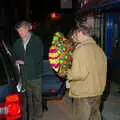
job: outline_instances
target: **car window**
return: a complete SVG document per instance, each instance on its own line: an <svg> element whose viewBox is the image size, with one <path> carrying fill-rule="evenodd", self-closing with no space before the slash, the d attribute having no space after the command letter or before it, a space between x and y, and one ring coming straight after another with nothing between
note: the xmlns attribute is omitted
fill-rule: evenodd
<svg viewBox="0 0 120 120"><path fill-rule="evenodd" d="M16 65L15 66L15 62L13 58L11 58L13 57L8 55L7 59L6 57L7 61L6 59L7 68L9 71L9 76L12 81L12 83L16 83L15 84L19 81L20 77L19 79L20 76Z"/></svg>
<svg viewBox="0 0 120 120"><path fill-rule="evenodd" d="M0 56L0 85L3 85L8 83L7 76L5 68L5 64L3 59L1 55Z"/></svg>
<svg viewBox="0 0 120 120"><path fill-rule="evenodd" d="M3 51L2 53L5 64L7 77L8 77L9 83L11 83L15 85L18 83L19 79L19 73L17 68L15 64L15 61L12 55L13 55L12 52L11 47L10 46L5 44L3 40L2 43L3 46L0 47L4 50Z"/></svg>

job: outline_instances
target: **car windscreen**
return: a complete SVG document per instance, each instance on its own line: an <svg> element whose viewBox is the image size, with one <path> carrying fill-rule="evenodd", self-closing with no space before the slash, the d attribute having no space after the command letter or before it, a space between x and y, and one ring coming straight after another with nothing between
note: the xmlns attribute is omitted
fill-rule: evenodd
<svg viewBox="0 0 120 120"><path fill-rule="evenodd" d="M1 54L0 56L0 85L3 85L8 83L6 71L4 59L3 58Z"/></svg>

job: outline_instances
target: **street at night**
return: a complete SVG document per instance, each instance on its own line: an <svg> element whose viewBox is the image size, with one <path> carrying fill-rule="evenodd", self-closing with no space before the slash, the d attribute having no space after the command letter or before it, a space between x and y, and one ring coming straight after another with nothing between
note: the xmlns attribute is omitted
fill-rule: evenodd
<svg viewBox="0 0 120 120"><path fill-rule="evenodd" d="M46 0L1 0L0 3L0 120L82 120L120 120L120 32L120 0Z"/></svg>

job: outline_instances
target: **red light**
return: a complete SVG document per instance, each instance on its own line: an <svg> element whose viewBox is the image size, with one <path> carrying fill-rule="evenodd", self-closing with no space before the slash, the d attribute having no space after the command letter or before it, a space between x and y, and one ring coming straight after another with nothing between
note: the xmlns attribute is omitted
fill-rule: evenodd
<svg viewBox="0 0 120 120"><path fill-rule="evenodd" d="M20 94L13 94L6 97L6 99L5 104L8 109L8 112L6 116L7 120L14 120L20 118L22 118L23 114L23 109L22 104L23 106L22 95Z"/></svg>
<svg viewBox="0 0 120 120"><path fill-rule="evenodd" d="M51 19L56 20L60 19L61 18L61 14L54 12L50 13L50 15Z"/></svg>
<svg viewBox="0 0 120 120"><path fill-rule="evenodd" d="M53 93L57 92L57 90L55 89L51 89L50 92Z"/></svg>
<svg viewBox="0 0 120 120"><path fill-rule="evenodd" d="M8 114L11 115L15 115L20 113L20 105L17 103L10 103L12 104L8 104L7 108L8 106Z"/></svg>
<svg viewBox="0 0 120 120"><path fill-rule="evenodd" d="M51 17L54 18L56 17L56 13L54 11L52 14L51 12Z"/></svg>
<svg viewBox="0 0 120 120"><path fill-rule="evenodd" d="M21 94L14 94L7 96L6 99L7 103L11 102L10 103L12 102L19 101L20 95Z"/></svg>
<svg viewBox="0 0 120 120"><path fill-rule="evenodd" d="M32 30L35 30L40 27L40 23L33 23L32 26Z"/></svg>

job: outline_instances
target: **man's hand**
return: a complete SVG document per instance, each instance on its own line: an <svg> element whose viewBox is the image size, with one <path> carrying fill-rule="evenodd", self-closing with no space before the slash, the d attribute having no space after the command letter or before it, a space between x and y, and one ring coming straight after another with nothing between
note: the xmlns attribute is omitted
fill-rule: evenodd
<svg viewBox="0 0 120 120"><path fill-rule="evenodd" d="M16 60L16 64L24 64L24 61L22 60Z"/></svg>
<svg viewBox="0 0 120 120"><path fill-rule="evenodd" d="M62 78L65 78L67 76L66 73L65 73L61 72L63 73L58 73L58 76Z"/></svg>

